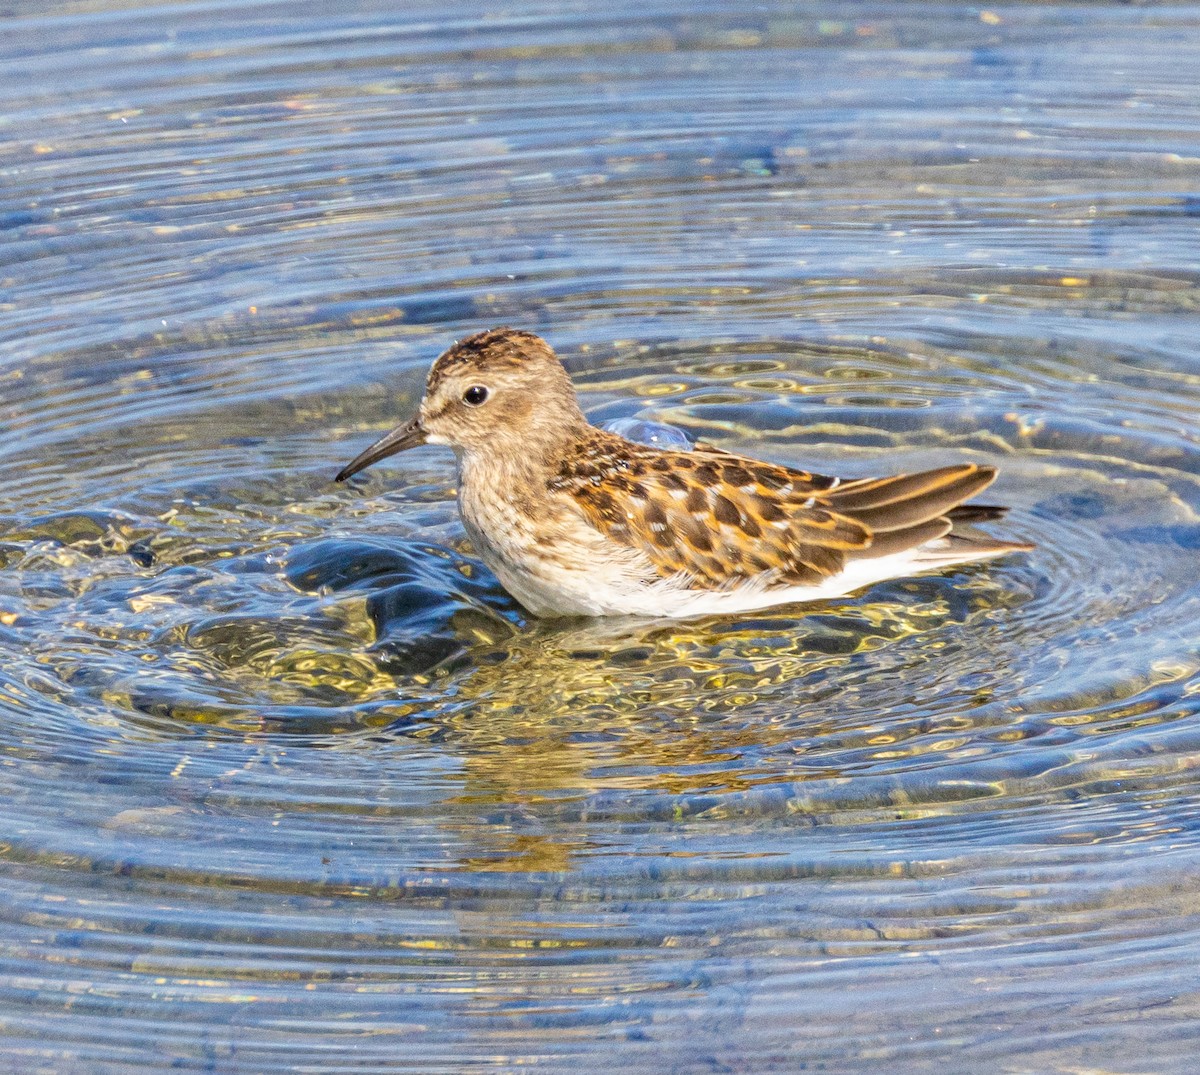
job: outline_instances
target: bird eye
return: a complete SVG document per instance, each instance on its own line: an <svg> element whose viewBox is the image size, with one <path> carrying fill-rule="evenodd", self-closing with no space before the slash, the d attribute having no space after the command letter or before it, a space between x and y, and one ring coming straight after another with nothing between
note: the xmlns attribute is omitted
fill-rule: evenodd
<svg viewBox="0 0 1200 1075"><path fill-rule="evenodd" d="M483 404L487 400L489 393L486 387L479 385L475 385L468 388L464 393L462 398L465 403L472 406L478 406Z"/></svg>

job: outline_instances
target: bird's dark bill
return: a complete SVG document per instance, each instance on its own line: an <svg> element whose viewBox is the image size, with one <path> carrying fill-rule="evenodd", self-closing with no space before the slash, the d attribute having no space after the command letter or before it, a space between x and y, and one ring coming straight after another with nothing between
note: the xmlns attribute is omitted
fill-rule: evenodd
<svg viewBox="0 0 1200 1075"><path fill-rule="evenodd" d="M385 458L426 442L426 434L420 423L420 418L415 416L412 420L388 433L361 453L337 474L335 480L341 482L373 464Z"/></svg>

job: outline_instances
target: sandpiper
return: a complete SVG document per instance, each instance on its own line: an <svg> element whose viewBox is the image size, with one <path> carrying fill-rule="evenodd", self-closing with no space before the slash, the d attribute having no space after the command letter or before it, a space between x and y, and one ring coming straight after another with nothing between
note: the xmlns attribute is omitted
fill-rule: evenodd
<svg viewBox="0 0 1200 1075"><path fill-rule="evenodd" d="M552 348L534 333L498 327L456 343L434 362L417 415L367 448L336 475L339 482L386 457L420 444L448 445L458 456L459 514L477 552L509 592L530 612L541 617L618 615L682 617L739 613L771 606L833 598L879 582L1028 550L1034 546L961 533L961 524L999 516L1003 509L960 506L995 480L995 468L964 462L912 474L842 480L736 455L702 443L690 451L666 450L632 442L588 424L568 375Z"/></svg>

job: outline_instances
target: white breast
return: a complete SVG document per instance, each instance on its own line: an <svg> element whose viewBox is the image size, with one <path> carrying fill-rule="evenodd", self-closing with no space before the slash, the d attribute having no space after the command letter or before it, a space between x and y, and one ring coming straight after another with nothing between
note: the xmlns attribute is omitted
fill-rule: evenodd
<svg viewBox="0 0 1200 1075"><path fill-rule="evenodd" d="M475 550L511 595L536 616L583 616L656 613L632 611L631 606L643 606L653 585L660 580L648 558L605 537L588 523L580 511L563 498L545 494L521 504L511 487L472 472L466 461L460 465L459 504L461 519Z"/></svg>

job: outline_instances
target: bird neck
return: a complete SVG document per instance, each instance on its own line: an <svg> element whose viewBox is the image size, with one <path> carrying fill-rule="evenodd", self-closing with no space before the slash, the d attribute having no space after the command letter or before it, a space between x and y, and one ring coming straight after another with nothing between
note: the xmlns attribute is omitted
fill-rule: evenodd
<svg viewBox="0 0 1200 1075"><path fill-rule="evenodd" d="M558 472L563 461L571 455L573 446L586 436L591 427L580 412L573 416L562 416L567 420L527 427L497 436L484 445L466 448L458 453L459 481L462 486L485 486L500 496L511 495L519 498L544 495L548 483Z"/></svg>

